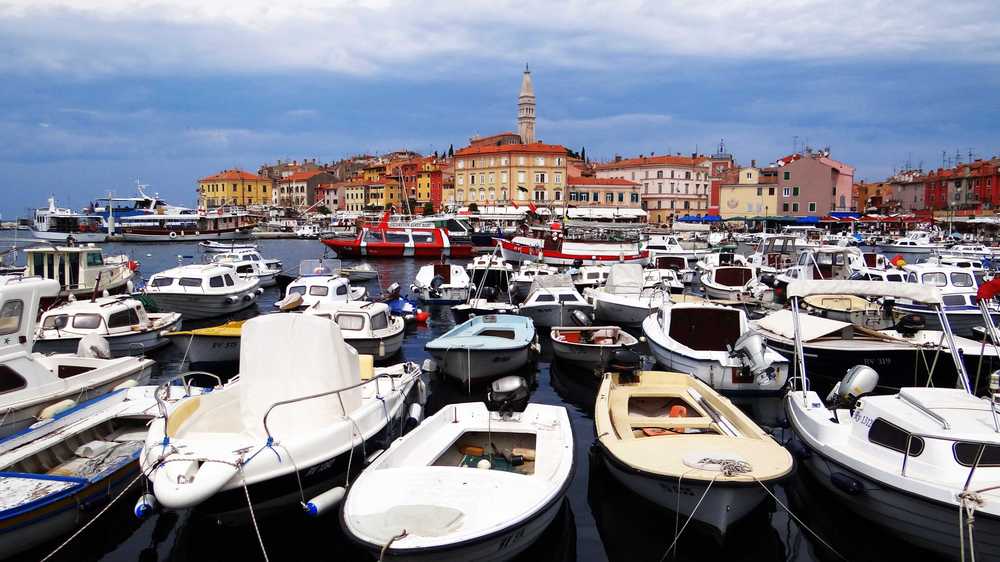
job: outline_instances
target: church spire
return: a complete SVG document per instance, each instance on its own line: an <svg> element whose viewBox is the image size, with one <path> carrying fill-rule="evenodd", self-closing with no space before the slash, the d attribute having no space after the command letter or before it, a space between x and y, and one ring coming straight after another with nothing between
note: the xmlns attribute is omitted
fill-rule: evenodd
<svg viewBox="0 0 1000 562"><path fill-rule="evenodd" d="M527 144L535 143L535 98L530 71L526 62L518 101L518 132L521 138L522 143Z"/></svg>

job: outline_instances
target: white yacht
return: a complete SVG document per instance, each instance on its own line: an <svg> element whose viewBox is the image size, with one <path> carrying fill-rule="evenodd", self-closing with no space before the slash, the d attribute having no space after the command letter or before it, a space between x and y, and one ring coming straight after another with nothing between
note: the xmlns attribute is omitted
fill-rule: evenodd
<svg viewBox="0 0 1000 562"><path fill-rule="evenodd" d="M396 354L402 346L404 334L405 322L401 316L392 315L388 305L384 303L374 302L350 301L337 303L319 302L305 309L304 313L329 319L335 322L340 329L343 339L360 354L373 356L375 360L384 360Z"/></svg>
<svg viewBox="0 0 1000 562"><path fill-rule="evenodd" d="M420 267L410 290L417 294L419 301L428 304L458 304L466 302L469 298L471 289L471 280L465 269L461 266L450 264L437 263Z"/></svg>
<svg viewBox="0 0 1000 562"><path fill-rule="evenodd" d="M588 321L593 310L592 305L585 300L575 288L569 276L564 274L536 276L526 299L517 309L517 314L530 318L536 327L543 328L550 328L556 326L568 326L581 324L575 317L581 315Z"/></svg>
<svg viewBox="0 0 1000 562"><path fill-rule="evenodd" d="M185 319L199 319L226 315L254 305L262 291L256 279L248 279L240 277L229 267L217 264L190 264L176 267L153 275L144 289L146 294L154 301L159 309L182 313Z"/></svg>
<svg viewBox="0 0 1000 562"><path fill-rule="evenodd" d="M584 296L594 307L595 319L614 325L626 325L637 326L652 312L669 300L670 291L660 285L646 289L642 266L637 264L617 264L612 266L606 283L602 288L584 290Z"/></svg>
<svg viewBox="0 0 1000 562"><path fill-rule="evenodd" d="M108 341L112 357L137 356L159 349L170 342L165 336L180 329L182 315L176 312L148 313L140 300L129 297L101 297L87 300L72 300L44 312L35 333L34 351L50 353L71 353L76 351L81 339L89 335L97 335Z"/></svg>
<svg viewBox="0 0 1000 562"><path fill-rule="evenodd" d="M32 237L39 239L65 243L70 238L80 243L95 243L106 242L107 234L103 220L100 216L78 213L68 209L56 207L55 198L49 197L47 209L35 209L31 226Z"/></svg>
<svg viewBox="0 0 1000 562"><path fill-rule="evenodd" d="M153 365L153 361L139 357L128 357L116 359L100 359L87 345L86 356L57 354L49 355L32 352L41 299L57 297L59 290L59 284L53 280L33 278L8 278L0 280L0 371L4 372L4 389L0 397L0 411L4 412L0 426L0 437L23 430L40 419L48 419L82 401L140 382L147 377ZM103 354L98 341L89 341Z"/></svg>
<svg viewBox="0 0 1000 562"><path fill-rule="evenodd" d="M944 245L934 241L930 232L922 230L916 230L910 232L904 237L885 243L880 246L881 251L886 253L929 254L943 249Z"/></svg>
<svg viewBox="0 0 1000 562"><path fill-rule="evenodd" d="M979 288L979 281L970 269L928 263L906 264L903 268L907 284L919 284L937 287L942 295L942 306L953 331L956 335L975 338L974 327L983 326L983 318L979 310L977 293ZM904 315L915 314L923 317L927 328L934 330L942 329L938 321L938 316L933 308L921 303L904 299L896 302L893 312L897 318ZM1000 309L995 302L989 302L988 307L994 322L1000 321Z"/></svg>
<svg viewBox="0 0 1000 562"><path fill-rule="evenodd" d="M975 397L950 330L945 329L945 341L958 374L959 388L906 387L888 395L868 395L878 384L878 372L863 364L852 368L828 396L829 405L810 388L807 370L810 359L804 355L799 326L795 321L795 356L798 374L784 401L793 435L790 447L799 458L799 465L815 477L815 481L831 492L851 513L898 536L904 541L954 560L959 551L983 560L1000 558L1000 465L997 460L1000 449L1000 415L997 410L1000 375L991 374L990 397ZM920 284L836 281L798 281L787 286L794 314L798 314L799 300L813 294L838 294L905 299L925 304L943 318L941 293L936 287Z"/></svg>
<svg viewBox="0 0 1000 562"><path fill-rule="evenodd" d="M88 297L96 293L101 294L106 291L111 294L131 292L133 280L139 265L124 255L105 257L101 248L91 244L80 246L53 246L43 245L27 248L25 252L27 269L24 275L53 279L59 282L61 288L59 296L64 297L71 295Z"/></svg>
<svg viewBox="0 0 1000 562"><path fill-rule="evenodd" d="M312 306L320 302L330 303L363 300L368 293L364 287L352 287L348 278L339 276L341 268L340 260L324 259L304 260L299 265L299 277L289 284L283 299L275 303L276 307L286 310Z"/></svg>

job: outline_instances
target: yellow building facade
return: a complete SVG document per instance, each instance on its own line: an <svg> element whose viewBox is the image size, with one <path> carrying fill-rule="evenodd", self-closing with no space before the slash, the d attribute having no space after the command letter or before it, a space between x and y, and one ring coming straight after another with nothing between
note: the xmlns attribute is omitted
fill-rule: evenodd
<svg viewBox="0 0 1000 562"><path fill-rule="evenodd" d="M773 184L725 184L720 187L720 216L724 219L736 217L761 217L778 214L779 208L777 186Z"/></svg>
<svg viewBox="0 0 1000 562"><path fill-rule="evenodd" d="M218 174L198 180L198 206L206 209L226 205L246 206L271 204L274 183L272 179L241 170L235 169L224 171Z"/></svg>
<svg viewBox="0 0 1000 562"><path fill-rule="evenodd" d="M566 200L567 150L564 146L536 143L493 146L470 146L457 151L454 158L454 185L443 192L443 203L447 205L462 206L472 202L483 204L505 204L511 201L527 204L530 200L540 205L561 204Z"/></svg>

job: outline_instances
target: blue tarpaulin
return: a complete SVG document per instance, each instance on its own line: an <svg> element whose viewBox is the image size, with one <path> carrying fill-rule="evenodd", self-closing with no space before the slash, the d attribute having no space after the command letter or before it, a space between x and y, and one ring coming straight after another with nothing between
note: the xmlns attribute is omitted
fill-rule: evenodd
<svg viewBox="0 0 1000 562"><path fill-rule="evenodd" d="M802 224L814 224L819 222L819 217L813 216L805 216L801 217L798 217L796 222Z"/></svg>

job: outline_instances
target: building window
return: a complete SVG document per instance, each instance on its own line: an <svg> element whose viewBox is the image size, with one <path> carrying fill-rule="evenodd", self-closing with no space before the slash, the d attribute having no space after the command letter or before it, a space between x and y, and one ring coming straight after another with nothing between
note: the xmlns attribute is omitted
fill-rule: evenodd
<svg viewBox="0 0 1000 562"><path fill-rule="evenodd" d="M784 188L783 189L783 197L790 197L791 192L791 188L787 187L786 187Z"/></svg>
<svg viewBox="0 0 1000 562"><path fill-rule="evenodd" d="M490 184L494 184L495 182L495 174L494 172L490 172L488 175L488 183Z"/></svg>
<svg viewBox="0 0 1000 562"><path fill-rule="evenodd" d="M535 182L538 183L546 183L547 180L545 172L536 172L534 176Z"/></svg>
<svg viewBox="0 0 1000 562"><path fill-rule="evenodd" d="M525 165L526 161L526 160L525 156L519 156L518 159L518 165L522 166Z"/></svg>
<svg viewBox="0 0 1000 562"><path fill-rule="evenodd" d="M800 195L800 188L797 186L796 186L792 188L792 196L796 197Z"/></svg>
<svg viewBox="0 0 1000 562"><path fill-rule="evenodd" d="M563 164L563 160L562 157L558 157L555 159L557 167L558 166L560 166Z"/></svg>
<svg viewBox="0 0 1000 562"><path fill-rule="evenodd" d="M605 199L607 203L613 203L614 201L614 194L611 192L607 192L605 196Z"/></svg>
<svg viewBox="0 0 1000 562"><path fill-rule="evenodd" d="M690 171L686 171L685 174L685 178L683 179L687 179L690 180L691 178L691 173Z"/></svg>
<svg viewBox="0 0 1000 562"><path fill-rule="evenodd" d="M799 203L796 202L792 204L792 212L798 212L799 210Z"/></svg>
<svg viewBox="0 0 1000 562"><path fill-rule="evenodd" d="M635 176L635 172L633 172L635 171L631 172L631 180L635 180L636 179Z"/></svg>
<svg viewBox="0 0 1000 562"><path fill-rule="evenodd" d="M525 183L525 179L526 173L525 171L518 171L518 177L517 175L518 180L517 180L519 184L521 184Z"/></svg>
<svg viewBox="0 0 1000 562"><path fill-rule="evenodd" d="M783 174L783 179L786 181L790 180L790 173L789 171L785 171Z"/></svg>
<svg viewBox="0 0 1000 562"><path fill-rule="evenodd" d="M814 202L809 202L808 207L809 205L809 212L815 212L816 210L816 203Z"/></svg>
<svg viewBox="0 0 1000 562"><path fill-rule="evenodd" d="M657 200L657 207L658 209L662 208L662 200ZM671 201L671 209L673 205L673 201Z"/></svg>
<svg viewBox="0 0 1000 562"><path fill-rule="evenodd" d="M635 193L632 193L631 196L631 203L638 203L639 201L639 194Z"/></svg>
<svg viewBox="0 0 1000 562"><path fill-rule="evenodd" d="M534 192L534 197L535 201L544 201L545 199L545 192L541 190L538 190Z"/></svg>
<svg viewBox="0 0 1000 562"><path fill-rule="evenodd" d="M620 192L619 192L617 198L618 196L618 202L620 203L624 202L624 193Z"/></svg>
<svg viewBox="0 0 1000 562"><path fill-rule="evenodd" d="M663 172L662 170L658 170L657 173L657 177L658 179L662 179L663 177Z"/></svg>
<svg viewBox="0 0 1000 562"><path fill-rule="evenodd" d="M535 165L538 166L544 166L545 164L545 160L543 156L536 156L535 159Z"/></svg>
<svg viewBox="0 0 1000 562"><path fill-rule="evenodd" d="M773 187L769 188L768 189L768 195L770 196L774 196L775 194L775 188Z"/></svg>
<svg viewBox="0 0 1000 562"><path fill-rule="evenodd" d="M500 161L501 162L501 166L505 166L508 165L508 158L506 157L502 157Z"/></svg>
<svg viewBox="0 0 1000 562"><path fill-rule="evenodd" d="M663 193L663 182L658 182L658 193L661 194Z"/></svg>
<svg viewBox="0 0 1000 562"><path fill-rule="evenodd" d="M763 188L758 187L756 191L757 196L759 197L763 195Z"/></svg>
<svg viewBox="0 0 1000 562"><path fill-rule="evenodd" d="M555 201L561 201L562 197L562 192L561 190L558 190L554 191L554 197Z"/></svg>
<svg viewBox="0 0 1000 562"><path fill-rule="evenodd" d="M555 173L554 176L554 183L558 185L562 183L562 178L561 173Z"/></svg>
<svg viewBox="0 0 1000 562"><path fill-rule="evenodd" d="M506 171L502 171L500 175L500 183L503 184L507 184L508 182L508 172Z"/></svg>
<svg viewBox="0 0 1000 562"><path fill-rule="evenodd" d="M783 212L788 212L789 210L789 205L788 203L784 203L783 206Z"/></svg>
<svg viewBox="0 0 1000 562"><path fill-rule="evenodd" d="M460 169L464 169L464 160L459 159L456 164L457 168Z"/></svg>
<svg viewBox="0 0 1000 562"><path fill-rule="evenodd" d="M686 210L690 209L690 202L686 200L683 203L683 208Z"/></svg>

